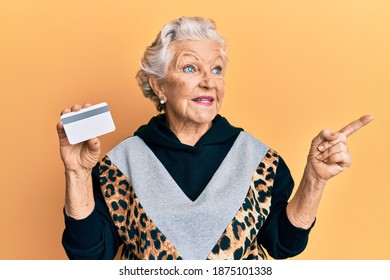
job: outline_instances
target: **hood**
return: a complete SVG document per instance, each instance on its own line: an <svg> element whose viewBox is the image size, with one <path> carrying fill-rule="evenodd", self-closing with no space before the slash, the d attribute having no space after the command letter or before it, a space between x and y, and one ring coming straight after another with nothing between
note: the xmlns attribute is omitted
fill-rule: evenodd
<svg viewBox="0 0 390 280"><path fill-rule="evenodd" d="M194 146L183 144L169 128L166 121L166 114L161 114L150 119L149 123L138 128L134 135L139 136L145 143L162 148L192 152L202 148L205 145L219 144L237 136L243 129L232 126L224 117L217 115L212 122L213 123L212 127L208 130Z"/></svg>

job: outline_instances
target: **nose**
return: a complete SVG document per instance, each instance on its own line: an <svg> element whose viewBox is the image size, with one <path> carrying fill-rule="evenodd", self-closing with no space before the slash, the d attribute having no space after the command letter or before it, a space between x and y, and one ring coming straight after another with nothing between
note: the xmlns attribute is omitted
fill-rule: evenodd
<svg viewBox="0 0 390 280"><path fill-rule="evenodd" d="M212 89L216 87L215 77L213 75L215 74L206 71L202 73L204 74L203 75L199 84L200 87L206 89Z"/></svg>

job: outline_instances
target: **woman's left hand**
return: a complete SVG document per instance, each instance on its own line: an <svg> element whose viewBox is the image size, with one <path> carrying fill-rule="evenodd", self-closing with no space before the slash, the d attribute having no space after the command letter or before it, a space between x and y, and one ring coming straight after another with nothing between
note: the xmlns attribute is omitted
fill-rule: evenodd
<svg viewBox="0 0 390 280"><path fill-rule="evenodd" d="M366 115L354 121L335 133L328 130L321 131L312 141L304 173L296 193L292 199L288 204L286 209L288 218L293 225L299 228L308 229L314 222L323 191L327 181L349 167L352 163L351 156L348 149L347 138L355 132L372 121L374 117L370 115Z"/></svg>
<svg viewBox="0 0 390 280"><path fill-rule="evenodd" d="M306 168L307 175L314 176L312 177L318 184L318 186L324 186L327 181L341 172L350 167L352 163L351 156L348 149L347 138L361 128L366 125L375 118L371 115L366 115L352 122L337 132L334 133L328 130L321 131L312 141L308 157Z"/></svg>

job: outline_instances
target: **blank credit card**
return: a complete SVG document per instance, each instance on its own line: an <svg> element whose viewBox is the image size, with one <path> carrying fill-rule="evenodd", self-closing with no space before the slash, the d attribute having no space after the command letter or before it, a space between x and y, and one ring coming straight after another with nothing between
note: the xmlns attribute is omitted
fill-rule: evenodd
<svg viewBox="0 0 390 280"><path fill-rule="evenodd" d="M66 134L70 144L76 144L111 132L115 130L115 126L107 103L104 102L99 104L91 106L87 108L81 109L80 111L67 113L61 116L61 120L63 124L64 128Z"/></svg>

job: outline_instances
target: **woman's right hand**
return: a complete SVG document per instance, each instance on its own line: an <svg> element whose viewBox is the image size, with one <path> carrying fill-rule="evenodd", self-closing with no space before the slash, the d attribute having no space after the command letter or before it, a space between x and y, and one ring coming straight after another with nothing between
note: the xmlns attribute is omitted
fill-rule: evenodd
<svg viewBox="0 0 390 280"><path fill-rule="evenodd" d="M64 165L66 181L65 208L66 214L76 219L83 219L92 213L94 206L92 179L91 171L97 163L99 159L101 151L100 142L98 138L94 138L84 142L72 145L69 142L62 123L60 120L57 125L57 131L59 139L60 149L60 154ZM85 104L82 106L77 104L62 111L61 115L71 112L75 112L90 106L90 104Z"/></svg>
<svg viewBox="0 0 390 280"><path fill-rule="evenodd" d="M59 139L60 149L60 153L66 172L73 172L80 175L83 174L90 173L93 167L95 166L99 159L101 150L100 146L100 142L98 138L94 138L84 142L73 145L70 144L66 135L62 122L60 121L57 125L57 131ZM82 106L77 104L69 108L64 109L61 113L61 115L71 112L76 112L83 108L91 106L90 104L85 104Z"/></svg>

